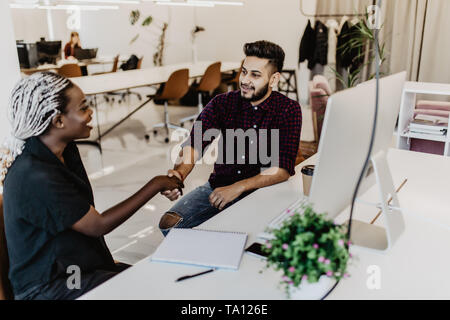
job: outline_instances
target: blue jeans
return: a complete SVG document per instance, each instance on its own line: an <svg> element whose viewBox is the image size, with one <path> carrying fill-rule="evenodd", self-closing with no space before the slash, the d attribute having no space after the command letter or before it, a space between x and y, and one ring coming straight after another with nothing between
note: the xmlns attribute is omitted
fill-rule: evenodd
<svg viewBox="0 0 450 320"><path fill-rule="evenodd" d="M213 217L221 211L210 204L209 197L213 190L208 181L207 183L195 189L180 199L168 212L175 213L182 217L172 228L192 228L197 226ZM222 210L223 210L245 197L249 193L247 193L240 196L225 206ZM171 228L166 229L160 229L164 236L167 235Z"/></svg>

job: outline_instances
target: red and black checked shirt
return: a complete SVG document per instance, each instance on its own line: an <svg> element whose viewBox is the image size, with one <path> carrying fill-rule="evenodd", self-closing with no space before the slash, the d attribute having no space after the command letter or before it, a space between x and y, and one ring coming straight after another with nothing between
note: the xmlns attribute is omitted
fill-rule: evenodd
<svg viewBox="0 0 450 320"><path fill-rule="evenodd" d="M215 96L206 106L196 121L201 121L202 127L202 137L197 138L201 143L194 144L195 136L193 128L190 137L182 146L191 145L202 155L213 139L203 139L205 131L209 129L218 129L221 133L221 140L219 141L218 158L214 166L214 170L209 179L212 188L230 185L238 181L252 177L259 174L266 168L273 166L286 169L290 175L294 175L295 161L299 146L302 120L301 108L298 103L275 91L265 100L257 106L253 106L246 100L241 98L240 91L239 90ZM257 134L250 135L244 139L244 150L237 147L238 140L234 137L234 158L230 157L230 151L233 146L232 141L227 141L227 129L232 132L237 129L242 129L245 133L249 129L254 129ZM278 129L278 140L273 141L279 143L278 152L272 152L271 135L273 129ZM267 139L261 138L261 129L267 129ZM258 155L255 162L255 154L259 154L260 151L267 157L263 159ZM268 151L261 151L260 147L260 139L262 144ZM267 158L275 159L276 156L279 160L268 163ZM256 145L258 152L254 152ZM254 156L251 157L250 150Z"/></svg>

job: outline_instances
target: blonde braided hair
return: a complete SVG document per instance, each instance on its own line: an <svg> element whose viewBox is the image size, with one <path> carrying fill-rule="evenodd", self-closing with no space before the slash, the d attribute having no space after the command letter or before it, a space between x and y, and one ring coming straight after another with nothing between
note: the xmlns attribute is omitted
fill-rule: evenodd
<svg viewBox="0 0 450 320"><path fill-rule="evenodd" d="M71 81L57 74L50 72L41 72L33 74L19 81L14 88L12 92L7 112L8 119L11 125L11 132L6 138L0 151L0 186L2 186L7 173L8 169L15 160L17 156L21 154L25 144L25 140L31 137L40 135L45 132L54 116L63 112L67 103L67 99L64 93L65 90L73 86Z"/></svg>

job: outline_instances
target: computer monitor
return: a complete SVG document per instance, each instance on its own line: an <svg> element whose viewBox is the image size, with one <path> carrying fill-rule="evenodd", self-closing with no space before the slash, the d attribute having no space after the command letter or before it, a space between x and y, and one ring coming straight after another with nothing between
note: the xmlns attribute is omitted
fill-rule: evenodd
<svg viewBox="0 0 450 320"><path fill-rule="evenodd" d="M25 43L21 41L17 41L16 44L18 55L19 60L20 68L32 68L37 67L38 63L38 58L37 47L35 43Z"/></svg>
<svg viewBox="0 0 450 320"><path fill-rule="evenodd" d="M311 186L309 200L316 212L325 212L329 218L334 218L351 204L353 194L367 154L372 131L376 91L376 81L372 80L353 88L336 93L329 98L318 150L318 157ZM394 129L400 106L402 91L405 82L406 72L402 72L379 80L379 105L375 139L371 156L373 164L377 164L376 174L370 174L373 170L366 172L366 177L359 194L366 190L377 182L382 184L396 200L392 184L392 180L386 160L386 154L392 142ZM387 243L381 244L379 250L385 250L393 243L404 228L403 220L400 213L389 215L388 219L391 226L386 228L387 238ZM385 244L386 248L382 248Z"/></svg>
<svg viewBox="0 0 450 320"><path fill-rule="evenodd" d="M74 53L75 58L76 58L79 60L83 60L92 59L96 58L97 54L98 48L89 49L75 48Z"/></svg>
<svg viewBox="0 0 450 320"><path fill-rule="evenodd" d="M37 49L38 55L39 63L43 64L44 63L56 64L56 62L61 56L62 41L46 41L42 38L41 41L36 42Z"/></svg>

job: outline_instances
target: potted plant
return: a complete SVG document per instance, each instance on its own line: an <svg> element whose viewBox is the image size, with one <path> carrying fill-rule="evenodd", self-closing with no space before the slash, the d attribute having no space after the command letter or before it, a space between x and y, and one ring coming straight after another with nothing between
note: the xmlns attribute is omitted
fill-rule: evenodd
<svg viewBox="0 0 450 320"><path fill-rule="evenodd" d="M335 283L342 278L347 277L346 268L350 255L348 251L349 242L347 238L346 226L338 225L326 218L325 214L316 214L310 204L302 208L303 213L292 212L290 216L279 229L269 230L274 235L274 239L267 241L262 248L268 254L267 261L267 266L283 272L281 283L285 290L288 298L299 299L321 299Z"/></svg>

